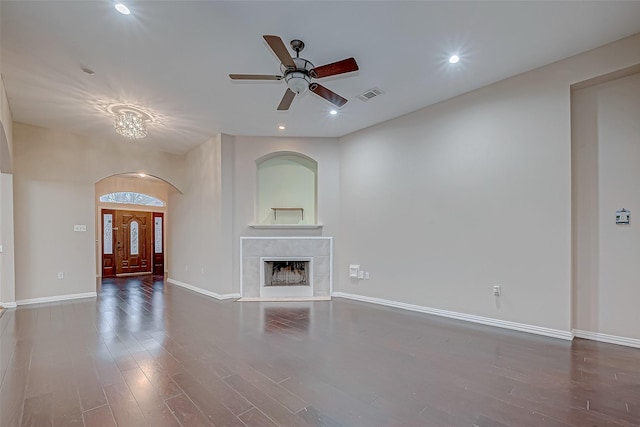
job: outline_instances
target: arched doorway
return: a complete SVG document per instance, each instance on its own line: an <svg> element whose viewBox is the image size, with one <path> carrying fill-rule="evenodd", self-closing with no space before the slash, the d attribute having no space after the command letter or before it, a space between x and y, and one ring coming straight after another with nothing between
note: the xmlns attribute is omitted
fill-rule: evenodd
<svg viewBox="0 0 640 427"><path fill-rule="evenodd" d="M164 275L167 256L166 249L167 223L169 195L178 191L175 187L161 179L144 174L127 173L104 178L95 184L97 225L96 230L97 277L112 277L149 274Z"/></svg>

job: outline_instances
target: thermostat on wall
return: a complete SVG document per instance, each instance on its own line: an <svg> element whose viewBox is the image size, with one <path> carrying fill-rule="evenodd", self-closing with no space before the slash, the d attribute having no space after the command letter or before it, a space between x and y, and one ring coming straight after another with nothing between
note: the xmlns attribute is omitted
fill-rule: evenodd
<svg viewBox="0 0 640 427"><path fill-rule="evenodd" d="M629 224L630 220L630 211L627 210L623 208L622 210L616 211L616 224Z"/></svg>

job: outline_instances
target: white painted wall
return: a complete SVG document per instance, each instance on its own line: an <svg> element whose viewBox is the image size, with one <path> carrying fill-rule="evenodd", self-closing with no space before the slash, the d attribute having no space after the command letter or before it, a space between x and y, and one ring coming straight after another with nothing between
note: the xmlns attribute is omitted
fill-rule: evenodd
<svg viewBox="0 0 640 427"><path fill-rule="evenodd" d="M337 138L299 138L255 137L236 136L228 137L230 142L225 151L232 154L233 164L232 171L233 180L226 180L223 184L227 189L232 188L233 194L233 220L232 224L233 234L231 238L233 243L233 292L239 292L239 245L241 236L322 236L333 237L337 235L339 227L339 194L340 154ZM276 152L292 152L301 154L317 161L317 222L324 227L316 230L304 229L300 230L290 229L255 229L248 226L256 220L257 194L257 161L265 156ZM338 250L334 248L334 257Z"/></svg>
<svg viewBox="0 0 640 427"><path fill-rule="evenodd" d="M20 300L90 292L94 292L96 287L95 266L97 246L95 240L96 217L95 208L95 183L107 176L130 172L144 172L165 179L179 188L183 185L184 157L157 151L145 142L133 144L115 135L113 140L103 140L20 124L14 124L13 132L14 144L14 198L16 299ZM73 224L87 224L87 232L73 232ZM56 279L59 271L64 272L64 280Z"/></svg>
<svg viewBox="0 0 640 427"><path fill-rule="evenodd" d="M341 139L340 196L341 234L336 242L339 247L336 275L338 291L566 331L571 329L571 148L570 84L640 63L639 35L506 80L345 137ZM349 263L358 264L372 275L369 281L348 280ZM491 293L494 283L502 286L503 294L498 303Z"/></svg>
<svg viewBox="0 0 640 427"><path fill-rule="evenodd" d="M13 170L13 161L12 157L13 145L12 127L13 128L12 116L3 82L0 75L0 194L0 244L2 248L0 255L0 304L5 303L13 304L15 300L14 230L13 215L13 178L11 174Z"/></svg>
<svg viewBox="0 0 640 427"><path fill-rule="evenodd" d="M11 173L12 169L12 152L13 148L12 143L13 139L12 135L13 131L13 126L12 115L5 89L1 76L0 77L0 170L4 173Z"/></svg>
<svg viewBox="0 0 640 427"><path fill-rule="evenodd" d="M299 156L283 155L266 159L258 164L258 203L257 224L315 224L316 204L316 188L317 164ZM302 208L303 212L280 210L274 214L273 207L285 207Z"/></svg>
<svg viewBox="0 0 640 427"><path fill-rule="evenodd" d="M640 275L640 227L637 214L640 214L640 194L638 184L640 180L640 73L576 91L572 98L573 122L574 190L576 265L575 277L577 310L576 315L576 330L640 339L640 311L637 306L640 299L640 286L638 282ZM627 225L615 225L615 211L624 208L632 211L631 223Z"/></svg>
<svg viewBox="0 0 640 427"><path fill-rule="evenodd" d="M168 244L169 262L169 278L203 290L219 294L231 293L231 271L230 258L231 242L225 237L223 219L221 167L222 151L222 135L218 135L186 154L186 181L182 194L172 194L169 198L169 214L174 220L169 228Z"/></svg>
<svg viewBox="0 0 640 427"><path fill-rule="evenodd" d="M14 240L14 222L13 199L13 175L1 173L0 176L0 243L2 246L2 253L0 253L0 302L5 303L13 303L16 301L15 292L15 263Z"/></svg>

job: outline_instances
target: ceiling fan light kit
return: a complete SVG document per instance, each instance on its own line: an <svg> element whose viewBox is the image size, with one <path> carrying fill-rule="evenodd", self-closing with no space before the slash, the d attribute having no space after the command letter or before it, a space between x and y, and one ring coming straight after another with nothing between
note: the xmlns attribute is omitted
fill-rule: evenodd
<svg viewBox="0 0 640 427"><path fill-rule="evenodd" d="M277 109L281 111L288 110L296 95L302 94L308 90L323 98L338 107L342 107L348 100L325 87L311 80L357 71L359 68L354 58L350 58L316 68L310 61L299 57L300 52L304 49L305 45L301 40L295 39L290 42L290 46L296 53L296 58L292 57L280 37L272 35L263 35L264 39L281 62L281 75L233 74L228 75L233 80L284 80L288 87Z"/></svg>

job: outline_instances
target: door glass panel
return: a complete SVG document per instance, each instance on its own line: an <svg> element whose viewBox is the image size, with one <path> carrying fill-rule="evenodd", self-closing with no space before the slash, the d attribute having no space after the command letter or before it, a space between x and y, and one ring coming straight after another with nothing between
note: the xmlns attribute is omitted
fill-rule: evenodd
<svg viewBox="0 0 640 427"><path fill-rule="evenodd" d="M113 228L112 219L112 214L103 214L103 228L104 226L103 235L103 241L104 247L103 252L105 255L109 255L113 254L112 247L113 249L112 234L112 226Z"/></svg>
<svg viewBox="0 0 640 427"><path fill-rule="evenodd" d="M155 237L154 248L154 253L158 254L163 252L162 251L162 217L155 217L154 220Z"/></svg>
<svg viewBox="0 0 640 427"><path fill-rule="evenodd" d="M132 221L130 225L130 255L138 255L139 253L139 247L138 242L139 244L138 222L134 221Z"/></svg>

